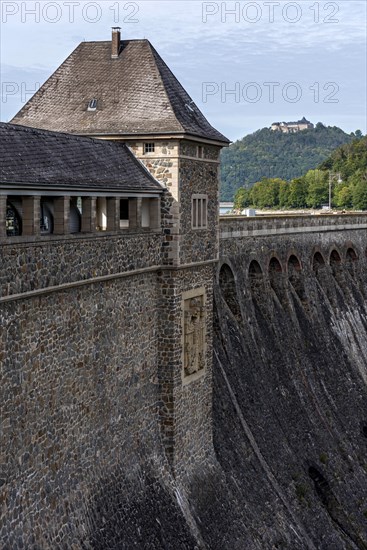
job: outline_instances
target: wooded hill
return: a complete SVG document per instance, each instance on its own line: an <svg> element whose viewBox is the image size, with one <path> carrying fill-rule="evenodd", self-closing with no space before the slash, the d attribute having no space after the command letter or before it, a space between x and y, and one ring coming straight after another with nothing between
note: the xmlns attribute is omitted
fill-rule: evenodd
<svg viewBox="0 0 367 550"><path fill-rule="evenodd" d="M329 184L332 191L332 207L344 209L352 208L359 210L367 210L367 135L340 147L333 152L317 169L308 171L303 177L295 178L288 182L279 178L263 178L254 184L250 189L244 188L238 189L235 196L235 208L240 209L250 206L258 208L278 208L282 209L297 208L319 208L329 202Z"/></svg>
<svg viewBox="0 0 367 550"><path fill-rule="evenodd" d="M278 178L289 181L303 175L310 169L314 169L321 163L328 158L332 151L341 145L350 142L356 136L347 134L338 127L325 127L322 123L318 123L314 129L305 130L294 134L287 134L264 128L237 141L222 151L221 182L221 200L232 201L236 191L240 186L249 188L256 182L264 178Z"/></svg>

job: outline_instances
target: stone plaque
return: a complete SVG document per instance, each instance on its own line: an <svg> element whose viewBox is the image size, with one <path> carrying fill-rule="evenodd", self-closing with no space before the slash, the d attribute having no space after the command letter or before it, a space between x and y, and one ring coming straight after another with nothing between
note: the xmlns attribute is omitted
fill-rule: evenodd
<svg viewBox="0 0 367 550"><path fill-rule="evenodd" d="M184 293L183 299L183 378L192 377L197 378L193 375L199 375L204 372L206 357L206 347L205 343L206 331L206 313L204 289L197 289Z"/></svg>

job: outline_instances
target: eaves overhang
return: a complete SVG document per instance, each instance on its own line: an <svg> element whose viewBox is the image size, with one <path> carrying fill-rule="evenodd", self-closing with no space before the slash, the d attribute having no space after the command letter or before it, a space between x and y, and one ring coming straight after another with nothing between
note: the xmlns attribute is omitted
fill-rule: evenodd
<svg viewBox="0 0 367 550"><path fill-rule="evenodd" d="M39 194L56 197L61 195L80 196L126 197L140 197L153 198L159 196L164 192L164 188L160 189L144 190L132 188L128 190L124 190L117 188L107 187L109 188L101 188L89 189L91 188L72 186L65 186L51 187L48 185L32 184L0 183L0 194L2 196L11 194L16 195L34 195Z"/></svg>
<svg viewBox="0 0 367 550"><path fill-rule="evenodd" d="M162 139L178 140L185 139L210 145L215 145L221 147L228 147L231 142L230 140L224 141L209 139L193 134L180 132L146 133L139 134L131 133L106 133L98 132L96 133L74 133L78 136L109 140L122 141L127 141L151 139L157 140Z"/></svg>

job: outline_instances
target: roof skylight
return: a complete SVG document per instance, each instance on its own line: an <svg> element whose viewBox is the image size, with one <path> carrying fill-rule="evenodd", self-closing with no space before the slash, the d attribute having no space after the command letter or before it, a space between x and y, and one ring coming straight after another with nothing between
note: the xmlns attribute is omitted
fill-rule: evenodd
<svg viewBox="0 0 367 550"><path fill-rule="evenodd" d="M94 98L89 101L87 110L90 111L96 111L97 107L97 99Z"/></svg>

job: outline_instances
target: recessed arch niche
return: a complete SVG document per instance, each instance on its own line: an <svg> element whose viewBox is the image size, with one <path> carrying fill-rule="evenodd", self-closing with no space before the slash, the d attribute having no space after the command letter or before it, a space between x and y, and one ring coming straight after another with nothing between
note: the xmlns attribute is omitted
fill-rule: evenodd
<svg viewBox="0 0 367 550"><path fill-rule="evenodd" d="M314 255L313 257L312 264L312 268L313 272L317 275L318 274L320 270L324 269L326 265L325 260L321 253L317 251Z"/></svg>
<svg viewBox="0 0 367 550"><path fill-rule="evenodd" d="M356 252L353 247L349 247L347 250L346 255L346 266L348 271L353 278L356 274L356 264L358 261L358 256Z"/></svg>
<svg viewBox="0 0 367 550"><path fill-rule="evenodd" d="M346 255L346 261L352 263L358 261L358 256L354 249L351 247L350 246L347 250Z"/></svg>
<svg viewBox="0 0 367 550"><path fill-rule="evenodd" d="M300 262L298 258L294 253L288 258L288 273L289 281L292 286L297 294L301 302L306 302L306 298L303 281L302 274L302 267Z"/></svg>
<svg viewBox="0 0 367 550"><path fill-rule="evenodd" d="M241 319L240 307L239 307L234 274L231 268L228 264L224 263L220 268L219 277L219 286L223 297L228 307L238 321Z"/></svg>
<svg viewBox="0 0 367 550"><path fill-rule="evenodd" d="M253 296L257 299L261 298L261 297L265 290L263 273L259 263L255 260L252 260L249 266L248 273L251 291Z"/></svg>
<svg viewBox="0 0 367 550"><path fill-rule="evenodd" d="M330 254L330 263L331 267L336 267L340 265L341 263L341 257L339 253L336 249L333 249Z"/></svg>
<svg viewBox="0 0 367 550"><path fill-rule="evenodd" d="M281 265L278 259L274 255L270 260L268 269L269 279L271 287L275 293L282 304L283 304L285 300L283 284L283 270Z"/></svg>

